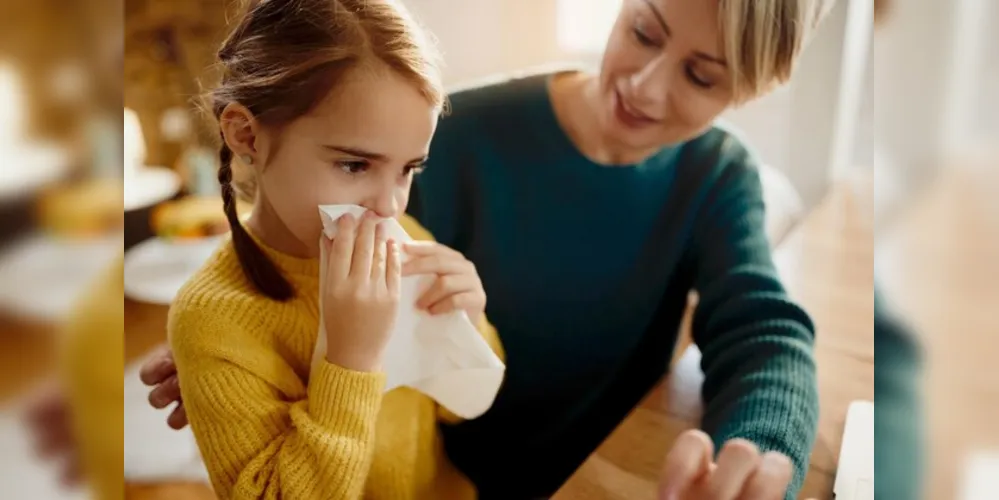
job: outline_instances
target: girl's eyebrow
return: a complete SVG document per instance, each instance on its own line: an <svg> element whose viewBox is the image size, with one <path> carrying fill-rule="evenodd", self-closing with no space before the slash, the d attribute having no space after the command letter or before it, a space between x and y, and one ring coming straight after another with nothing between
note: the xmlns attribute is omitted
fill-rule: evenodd
<svg viewBox="0 0 999 500"><path fill-rule="evenodd" d="M325 149L336 151L354 156L356 156L375 161L384 161L388 158L384 155L356 148L332 145L323 145Z"/></svg>
<svg viewBox="0 0 999 500"><path fill-rule="evenodd" d="M333 145L323 145L325 149L339 152L363 158L374 161L386 161L389 159L385 155L378 153L372 152L357 148ZM408 161L408 163L421 163L426 161L428 157L426 154Z"/></svg>

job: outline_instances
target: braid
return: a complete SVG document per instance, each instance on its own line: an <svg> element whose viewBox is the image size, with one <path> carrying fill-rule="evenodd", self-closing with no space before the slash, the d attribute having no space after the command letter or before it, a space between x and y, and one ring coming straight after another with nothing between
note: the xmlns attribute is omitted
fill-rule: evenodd
<svg viewBox="0 0 999 500"><path fill-rule="evenodd" d="M270 260L249 234L240 222L236 208L236 198L232 184L232 152L223 140L219 153L220 167L218 173L218 178L221 188L224 210L231 229L232 242L244 274L260 292L272 299L279 301L285 301L291 299L294 295L294 291L291 285L281 273L280 269Z"/></svg>

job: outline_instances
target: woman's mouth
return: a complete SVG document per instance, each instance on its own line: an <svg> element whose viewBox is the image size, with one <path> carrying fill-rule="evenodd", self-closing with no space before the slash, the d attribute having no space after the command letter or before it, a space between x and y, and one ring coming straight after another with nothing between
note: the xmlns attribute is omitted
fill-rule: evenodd
<svg viewBox="0 0 999 500"><path fill-rule="evenodd" d="M643 128L658 123L658 120L649 117L628 104L619 91L615 89L613 94L614 108L614 114L617 120L623 125L628 128L634 129Z"/></svg>

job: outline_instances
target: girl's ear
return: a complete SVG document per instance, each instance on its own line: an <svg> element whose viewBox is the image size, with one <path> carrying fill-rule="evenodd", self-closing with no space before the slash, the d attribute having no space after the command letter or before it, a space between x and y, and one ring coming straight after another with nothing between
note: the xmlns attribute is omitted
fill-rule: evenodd
<svg viewBox="0 0 999 500"><path fill-rule="evenodd" d="M261 133L260 124L246 107L238 103L230 103L223 110L219 117L220 125L223 139L235 158L250 159L252 163L259 163L257 143Z"/></svg>

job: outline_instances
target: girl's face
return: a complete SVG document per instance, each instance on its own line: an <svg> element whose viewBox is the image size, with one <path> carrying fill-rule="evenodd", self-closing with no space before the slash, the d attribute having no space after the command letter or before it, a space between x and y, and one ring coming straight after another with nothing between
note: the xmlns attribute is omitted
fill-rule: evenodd
<svg viewBox="0 0 999 500"><path fill-rule="evenodd" d="M708 128L714 119L730 105L732 96L726 62L723 57L718 23L718 0L696 1L672 0L624 0L622 8L610 35L602 61L599 84L601 108L600 121L603 132L612 142L636 149L655 148L684 141L697 136Z"/></svg>
<svg viewBox="0 0 999 500"><path fill-rule="evenodd" d="M397 217L405 212L413 177L423 167L440 112L411 83L392 71L356 71L308 114L282 128L279 135L264 129L255 139L258 198L255 210L265 210L271 214L264 219L277 219L305 249L318 252L317 244L322 228L317 206L325 204L351 204L363 206L383 217Z"/></svg>

